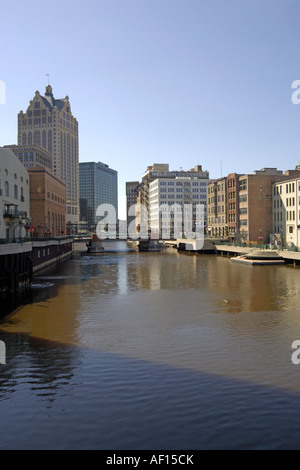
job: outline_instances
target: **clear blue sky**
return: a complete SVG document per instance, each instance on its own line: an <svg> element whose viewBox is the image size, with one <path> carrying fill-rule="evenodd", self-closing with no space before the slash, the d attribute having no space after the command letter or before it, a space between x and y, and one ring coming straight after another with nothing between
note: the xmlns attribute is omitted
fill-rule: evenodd
<svg viewBox="0 0 300 470"><path fill-rule="evenodd" d="M125 218L125 181L140 180L147 166L153 163L169 163L171 169L189 169L198 163L215 178L232 172L249 173L264 167L276 167L282 170L293 169L300 158L300 107L291 102L292 81L300 79L300 2L296 0L97 0L74 1L12 0L1 3L1 56L0 79L6 83L6 104L0 104L0 146L17 142L17 114L21 109L25 111L36 90L44 93L48 72L55 97L62 98L69 94L72 111L79 123L79 161L101 161L118 171L120 217Z"/></svg>

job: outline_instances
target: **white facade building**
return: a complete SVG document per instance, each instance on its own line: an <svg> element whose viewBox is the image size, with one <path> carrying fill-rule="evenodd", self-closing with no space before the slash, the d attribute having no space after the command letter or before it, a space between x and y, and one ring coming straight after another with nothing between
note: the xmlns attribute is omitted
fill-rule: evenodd
<svg viewBox="0 0 300 470"><path fill-rule="evenodd" d="M275 241L278 246L291 249L300 248L300 173L298 177L292 176L278 182L273 185L273 232L275 236Z"/></svg>
<svg viewBox="0 0 300 470"><path fill-rule="evenodd" d="M170 238L189 238L191 233L195 231L200 213L197 214L197 205L203 206L203 216L201 222L202 226L206 226L206 212L207 190L207 184L209 180L205 178L202 179L189 177L176 177L172 179L168 178L159 178L150 183L150 204L151 226L151 232L166 240L170 234Z"/></svg>
<svg viewBox="0 0 300 470"><path fill-rule="evenodd" d="M23 237L26 235L25 225L29 222L29 213L30 209L29 200L29 175L26 169L12 150L4 148L0 148L0 239L15 239Z"/></svg>

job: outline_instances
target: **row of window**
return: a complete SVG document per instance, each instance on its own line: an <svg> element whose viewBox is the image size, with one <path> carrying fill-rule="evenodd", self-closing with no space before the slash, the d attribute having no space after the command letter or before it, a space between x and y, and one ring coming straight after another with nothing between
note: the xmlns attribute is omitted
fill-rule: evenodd
<svg viewBox="0 0 300 470"><path fill-rule="evenodd" d="M225 223L225 219L223 215L222 217L209 217L208 220L208 224L216 224Z"/></svg>
<svg viewBox="0 0 300 470"><path fill-rule="evenodd" d="M295 183L293 182L291 183L286 183L285 188L287 194L295 192ZM274 196L278 195L277 196L282 194L282 189L284 185L276 185L278 186L274 186L274 191L273 189ZM298 190L300 191L300 184L299 182Z"/></svg>
<svg viewBox="0 0 300 470"><path fill-rule="evenodd" d="M65 204L65 200L62 198L58 196L53 193L47 192L47 198L50 199L50 197L53 201L63 204Z"/></svg>
<svg viewBox="0 0 300 470"><path fill-rule="evenodd" d="M224 183L220 183L216 185L214 183L212 186L208 186L208 194L214 194L215 192L219 192L224 191L225 188Z"/></svg>
<svg viewBox="0 0 300 470"><path fill-rule="evenodd" d="M10 191L10 186L8 181L5 181L4 186L4 196L9 197L11 196ZM13 195L14 199L18 200L19 198L19 189L17 185L14 185ZM21 187L20 199L22 203L23 202L25 201L24 193L24 189L25 188ZM1 185L0 188L0 194L2 193L1 189Z"/></svg>
<svg viewBox="0 0 300 470"><path fill-rule="evenodd" d="M283 226L281 225L277 225L279 226L274 226L274 229L275 233L280 234L278 233L283 233ZM289 234L293 234L294 230L294 227L293 226L289 226L288 228L288 232Z"/></svg>
<svg viewBox="0 0 300 470"><path fill-rule="evenodd" d="M9 173L8 169L4 169L4 173L7 177ZM18 177L17 173L14 173L14 179L17 180L18 178ZM20 181L23 182L24 180L23 176L20 176ZM28 178L26 181L26 184L30 184L28 182ZM1 179L0 181L0 188L1 186Z"/></svg>
<svg viewBox="0 0 300 470"><path fill-rule="evenodd" d="M181 185L187 186L191 186L189 185L196 186L206 186L206 184L205 182L195 181L192 182L188 181L184 182L178 181L160 181L160 186L183 186Z"/></svg>

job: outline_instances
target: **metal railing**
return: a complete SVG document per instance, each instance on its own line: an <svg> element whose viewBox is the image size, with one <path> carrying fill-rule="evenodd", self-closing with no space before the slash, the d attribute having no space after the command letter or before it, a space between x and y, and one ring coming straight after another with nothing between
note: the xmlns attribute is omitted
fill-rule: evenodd
<svg viewBox="0 0 300 470"><path fill-rule="evenodd" d="M17 236L13 238L0 238L0 244L22 243L31 242L41 241L42 242L49 241L54 240L52 241L72 240L74 239L74 236L68 236L64 235L66 236L48 237L21 237Z"/></svg>
<svg viewBox="0 0 300 470"><path fill-rule="evenodd" d="M6 218L25 218L27 217L27 213L23 211L19 211L17 210L12 211L5 209L4 209L3 213L3 217Z"/></svg>

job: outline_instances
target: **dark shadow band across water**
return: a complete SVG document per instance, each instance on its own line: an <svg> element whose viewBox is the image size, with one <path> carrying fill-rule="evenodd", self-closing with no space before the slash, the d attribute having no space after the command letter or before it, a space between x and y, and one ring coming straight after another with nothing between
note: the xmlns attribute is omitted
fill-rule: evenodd
<svg viewBox="0 0 300 470"><path fill-rule="evenodd" d="M3 334L8 347L6 366L2 366L0 379L1 449L99 449L106 450L171 449L175 450L188 449L298 449L300 430L300 395L214 375L161 365L112 354L48 342L22 335Z"/></svg>

